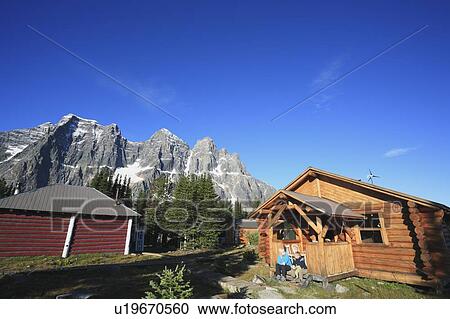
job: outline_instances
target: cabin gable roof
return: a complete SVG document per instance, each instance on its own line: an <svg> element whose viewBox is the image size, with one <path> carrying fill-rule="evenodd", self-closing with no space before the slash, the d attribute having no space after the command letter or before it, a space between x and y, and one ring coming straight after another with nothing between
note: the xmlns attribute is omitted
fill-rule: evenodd
<svg viewBox="0 0 450 319"><path fill-rule="evenodd" d="M114 216L121 216L135 217L141 215L122 204L118 203L113 199L93 188L89 187L68 185L64 184L55 184L8 197L0 199L0 209L5 210L40 212L80 214ZM79 205L79 207L73 207L73 205ZM55 200L59 201L57 206ZM64 211L60 210L65 207Z"/></svg>
<svg viewBox="0 0 450 319"><path fill-rule="evenodd" d="M446 205L397 191L346 177L319 169L313 167L309 167L304 171L285 187L277 192L270 198L259 206L251 215L252 217L258 211L264 207L278 196L281 191L295 191L303 184L311 179L320 178L329 180L332 184L337 184L337 183L350 185L357 189L356 192L368 191L381 196L393 198L405 201L411 201L423 206L437 209L441 209L447 212L450 212L450 208Z"/></svg>
<svg viewBox="0 0 450 319"><path fill-rule="evenodd" d="M323 176L327 177L333 180L345 182L369 190L407 201L412 201L424 206L438 208L443 209L449 211L450 209L449 207L443 204L432 201L419 197L394 190L365 182L340 175L316 168L312 167L309 167L301 174L283 189L289 190L293 190L296 186L300 184L305 177L310 176L312 177Z"/></svg>

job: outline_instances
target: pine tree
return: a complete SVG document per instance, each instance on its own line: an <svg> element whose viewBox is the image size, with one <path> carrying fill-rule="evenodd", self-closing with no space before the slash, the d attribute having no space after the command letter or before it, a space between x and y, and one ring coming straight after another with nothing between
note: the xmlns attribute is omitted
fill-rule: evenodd
<svg viewBox="0 0 450 319"><path fill-rule="evenodd" d="M236 219L240 219L245 218L245 214L243 210L242 211L242 206L240 202L237 199L234 204L234 215Z"/></svg>
<svg viewBox="0 0 450 319"><path fill-rule="evenodd" d="M150 197L155 200L158 201L162 201L170 199L170 190L171 186L168 177L164 175L161 175L161 176L155 179L152 183L150 187Z"/></svg>
<svg viewBox="0 0 450 319"><path fill-rule="evenodd" d="M112 193L113 179L112 173L110 169L106 167L103 167L94 177L91 181L90 186L98 190L106 195L110 197L115 197L115 194Z"/></svg>
<svg viewBox="0 0 450 319"><path fill-rule="evenodd" d="M9 185L7 183L5 179L1 178L0 179L0 198L7 197L13 195L14 191L14 189L13 184Z"/></svg>
<svg viewBox="0 0 450 319"><path fill-rule="evenodd" d="M130 184L131 186L131 178L128 178L128 179L125 186L124 199L124 203L126 206L131 208L132 206L132 190Z"/></svg>
<svg viewBox="0 0 450 319"><path fill-rule="evenodd" d="M120 175L118 173L115 177L113 184L112 189L111 191L114 197L114 198L118 195L117 191L118 193L120 183L119 182Z"/></svg>
<svg viewBox="0 0 450 319"><path fill-rule="evenodd" d="M92 179L90 183L89 182L89 186L98 190L99 186L99 182L100 176L98 172Z"/></svg>
<svg viewBox="0 0 450 319"><path fill-rule="evenodd" d="M174 199L177 200L192 200L192 187L190 178L187 177L183 175L181 175L175 187L174 194Z"/></svg>
<svg viewBox="0 0 450 319"><path fill-rule="evenodd" d="M261 204L261 201L259 200L255 200L251 202L251 207L255 209Z"/></svg>
<svg viewBox="0 0 450 319"><path fill-rule="evenodd" d="M145 211L147 207L148 202L147 201L147 195L145 191L140 191L136 200L135 204L135 208L136 212L137 212L143 216L145 215Z"/></svg>
<svg viewBox="0 0 450 319"><path fill-rule="evenodd" d="M193 296L193 289L190 282L186 278L185 269L185 265L181 266L181 267L177 265L174 270L165 267L163 271L157 275L160 282L150 281L149 285L150 287L150 291L147 291L145 297L148 299L187 299Z"/></svg>
<svg viewBox="0 0 450 319"><path fill-rule="evenodd" d="M216 199L217 195L214 188L214 184L212 179L210 175L205 175L201 176L198 182L198 189L199 193L198 196L200 200L211 200Z"/></svg>

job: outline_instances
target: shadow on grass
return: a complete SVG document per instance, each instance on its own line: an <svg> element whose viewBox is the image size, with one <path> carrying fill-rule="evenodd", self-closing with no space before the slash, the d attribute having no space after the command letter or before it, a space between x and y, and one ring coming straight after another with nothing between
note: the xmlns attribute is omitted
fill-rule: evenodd
<svg viewBox="0 0 450 319"><path fill-rule="evenodd" d="M156 279L156 274L166 267L171 268L183 262L189 271L187 277L194 288L194 298L206 298L223 292L217 284L212 282L207 282L202 278L198 277L194 274L200 270L207 270L219 273L224 276L238 276L248 270L250 264L257 262L247 255L246 250L235 250L222 250L195 252L180 256L165 255L159 259L139 261L125 264L114 264L83 266L60 269L29 272L24 272L5 276L0 279L0 298L54 298L58 295L75 291L92 293L94 298L142 298L147 290L149 281Z"/></svg>

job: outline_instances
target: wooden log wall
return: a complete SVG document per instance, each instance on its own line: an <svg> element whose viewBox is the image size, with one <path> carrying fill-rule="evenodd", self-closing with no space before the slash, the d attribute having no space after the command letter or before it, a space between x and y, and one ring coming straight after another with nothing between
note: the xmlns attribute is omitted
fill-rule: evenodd
<svg viewBox="0 0 450 319"><path fill-rule="evenodd" d="M443 234L442 220L443 212L438 212L423 208L419 208L415 203L404 204L402 211L385 211L384 216L387 234L389 239L389 246L377 245L357 245L353 241L353 248L355 263L360 275L385 280L392 280L414 284L436 286L439 279L450 277L450 267L449 252L445 245L445 240Z"/></svg>
<svg viewBox="0 0 450 319"><path fill-rule="evenodd" d="M12 213L8 213L0 212L0 257L11 256L29 256L46 255L57 256L62 254L69 222L69 217L65 217L61 215L39 214L28 214L24 212Z"/></svg>
<svg viewBox="0 0 450 319"><path fill-rule="evenodd" d="M71 254L94 253L103 252L114 252L123 253L125 246L128 222L126 218L119 218L115 219L105 218L99 218L81 217L77 219L72 240L72 243L70 251Z"/></svg>
<svg viewBox="0 0 450 319"><path fill-rule="evenodd" d="M271 237L269 233L271 229L267 228L268 218L267 214L264 214L264 215L257 219L258 225L259 238L258 249L259 256L267 263L270 264L271 255L270 254L270 248L271 250L270 241Z"/></svg>
<svg viewBox="0 0 450 319"><path fill-rule="evenodd" d="M239 243L242 244L247 245L248 243L248 234L253 232L257 232L257 229L252 229L240 228L239 231Z"/></svg>
<svg viewBox="0 0 450 319"><path fill-rule="evenodd" d="M422 284L427 280L433 279L427 275L426 268L422 261L421 251L417 250L414 233L415 226L409 218L409 212L405 208L400 210L394 206L389 206L383 205L384 210L377 212L383 216L389 242L388 246L381 244L366 244L358 245L353 241L353 250L355 265L361 275L384 280L388 278L398 278L394 281L406 282L414 284Z"/></svg>
<svg viewBox="0 0 450 319"><path fill-rule="evenodd" d="M421 251L421 256L424 266L424 270L432 277L440 279L450 277L450 251L446 245L445 230L446 226L443 219L444 215L444 210L434 210L418 206L412 202L408 202L408 210L415 226L414 230L416 234L418 245Z"/></svg>

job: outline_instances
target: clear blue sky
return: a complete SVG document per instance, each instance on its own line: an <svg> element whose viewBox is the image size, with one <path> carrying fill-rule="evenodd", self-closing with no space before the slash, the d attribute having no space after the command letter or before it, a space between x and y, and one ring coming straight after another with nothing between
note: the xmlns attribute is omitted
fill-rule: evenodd
<svg viewBox="0 0 450 319"><path fill-rule="evenodd" d="M0 99L1 107L0 130L34 126L47 121L55 122L65 113L74 113L107 124L115 121L129 140L144 140L160 127L166 127L193 145L197 139L210 135L219 146L239 153L251 174L281 188L308 166L314 166L355 178L365 178L369 167L382 177L377 184L450 204L450 110L450 5L444 1L334 1L315 3L307 1L3 1L0 6ZM31 25L126 84L157 102L182 120L176 121L134 96L30 30L26 25ZM429 27L273 123L269 120L285 109L424 25Z"/></svg>

